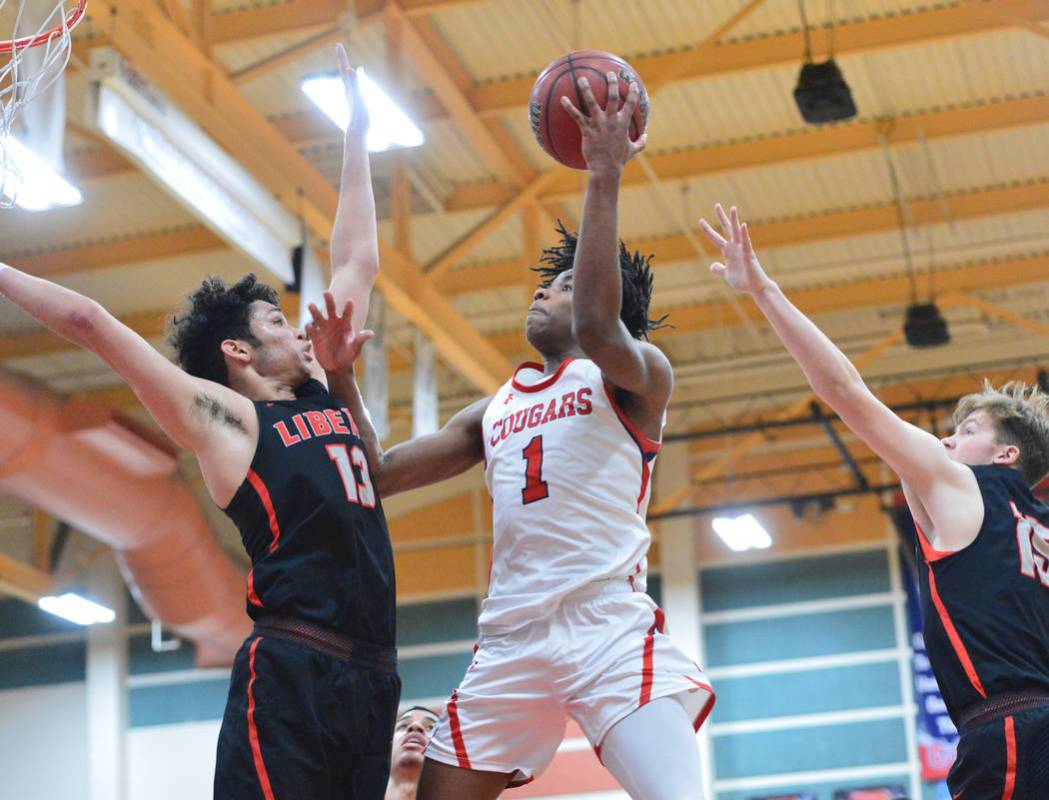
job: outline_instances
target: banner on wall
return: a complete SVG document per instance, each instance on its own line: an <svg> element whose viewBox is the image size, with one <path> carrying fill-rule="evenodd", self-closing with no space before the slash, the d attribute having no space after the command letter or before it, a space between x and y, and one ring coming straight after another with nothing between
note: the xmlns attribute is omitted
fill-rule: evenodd
<svg viewBox="0 0 1049 800"><path fill-rule="evenodd" d="M922 633L920 605L915 577L904 567L903 582L905 587L908 624L912 649L912 670L914 682L914 697L917 710L917 738L921 768L921 778L925 781L937 781L945 779L955 760L958 738L958 732L949 716L930 664ZM916 534L912 518L906 506L898 506L896 510L896 522L904 541L913 541Z"/></svg>

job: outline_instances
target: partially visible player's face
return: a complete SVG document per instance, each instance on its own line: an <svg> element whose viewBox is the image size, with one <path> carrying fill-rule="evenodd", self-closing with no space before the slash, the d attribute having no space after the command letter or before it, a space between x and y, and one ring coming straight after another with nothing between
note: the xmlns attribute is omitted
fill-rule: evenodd
<svg viewBox="0 0 1049 800"><path fill-rule="evenodd" d="M310 374L310 364L313 360L311 344L303 331L290 325L280 308L264 301L253 301L251 309L250 328L260 343L254 349L255 369L260 375L285 379L292 385L296 386L306 381Z"/></svg>
<svg viewBox="0 0 1049 800"><path fill-rule="evenodd" d="M572 313L573 279L571 270L567 270L556 277L549 286L537 288L533 296L533 301L526 315L526 338L539 352L547 352L565 349L572 340Z"/></svg>
<svg viewBox="0 0 1049 800"><path fill-rule="evenodd" d="M949 457L956 462L972 466L1000 463L1014 463L1019 450L1014 446L997 442L997 431L993 419L983 411L975 411L960 423L953 434L941 440L948 452Z"/></svg>
<svg viewBox="0 0 1049 800"><path fill-rule="evenodd" d="M392 745L391 763L395 767L408 767L417 765L420 769L423 762L423 754L437 721L437 717L430 712L419 709L412 709L401 716L396 723Z"/></svg>

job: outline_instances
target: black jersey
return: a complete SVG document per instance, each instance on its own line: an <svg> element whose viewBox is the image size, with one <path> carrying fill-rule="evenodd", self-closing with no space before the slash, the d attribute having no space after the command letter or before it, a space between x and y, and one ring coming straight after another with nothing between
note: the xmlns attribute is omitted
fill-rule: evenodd
<svg viewBox="0 0 1049 800"><path fill-rule="evenodd" d="M382 506L370 479L362 441L348 409L336 401L319 381L311 380L298 390L296 400L254 402L259 422L258 446L247 475L225 511L238 527L253 566L248 577L248 613L254 620L265 614L283 615L336 630L345 636L385 646L394 645L395 584L392 550Z"/></svg>
<svg viewBox="0 0 1049 800"><path fill-rule="evenodd" d="M951 720L958 726L967 710L992 697L1028 690L1049 694L1049 508L1035 500L1019 471L1003 465L972 466L983 499L984 519L975 541L958 552L935 551L918 529L924 641Z"/></svg>

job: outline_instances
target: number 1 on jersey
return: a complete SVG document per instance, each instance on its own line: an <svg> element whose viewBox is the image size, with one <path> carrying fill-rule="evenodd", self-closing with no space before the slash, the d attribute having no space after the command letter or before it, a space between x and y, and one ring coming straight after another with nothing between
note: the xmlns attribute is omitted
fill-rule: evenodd
<svg viewBox="0 0 1049 800"><path fill-rule="evenodd" d="M548 497L548 485L542 478L543 450L543 435L534 436L522 452L522 456L526 463L526 483L522 491L522 498L523 504L528 504Z"/></svg>

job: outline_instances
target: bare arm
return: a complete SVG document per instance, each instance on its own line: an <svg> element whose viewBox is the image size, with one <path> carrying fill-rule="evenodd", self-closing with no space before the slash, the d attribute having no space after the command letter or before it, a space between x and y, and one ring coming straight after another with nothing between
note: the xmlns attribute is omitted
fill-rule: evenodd
<svg viewBox="0 0 1049 800"><path fill-rule="evenodd" d="M951 460L941 442L929 433L903 420L873 395L852 363L811 321L788 300L777 284L767 276L754 254L746 224L741 224L735 207L731 211L731 219L717 206L724 236L717 233L705 220L700 221L702 228L721 251L725 263L713 264L710 271L725 278L731 287L749 294L772 326L781 341L801 368L814 392L907 483L911 494L916 496L941 534L954 527L941 524L957 512L959 499L970 496L976 486L971 470Z"/></svg>
<svg viewBox="0 0 1049 800"><path fill-rule="evenodd" d="M365 407L352 372L328 373L329 386L334 396L346 403L357 424L366 451L373 480L382 497L436 483L458 475L484 459L482 420L491 397L478 400L455 415L437 432L412 439L383 451Z"/></svg>
<svg viewBox="0 0 1049 800"><path fill-rule="evenodd" d="M55 333L72 342L97 354L128 383L164 431L179 445L199 454L229 441L229 436L250 439L252 447L257 436L257 420L250 400L221 385L190 376L169 361L140 336L114 317L95 301L51 282L28 275L5 265L0 265L0 292ZM228 435L220 438L213 436L218 431Z"/></svg>
<svg viewBox="0 0 1049 800"><path fill-rule="evenodd" d="M588 181L583 208L583 214L573 267L573 331L582 349L599 367L612 384L643 399L646 405L663 407L669 397L673 378L669 362L658 348L635 340L621 320L622 286L619 264L618 201L622 170L626 162L645 147L645 137L634 143L629 138L630 121L638 102L638 87L631 83L626 101L619 111L619 84L615 73L609 73L606 109L600 108L586 79L580 79L579 83L589 114L584 116L566 97L562 102L580 127L583 135L583 151L588 167Z"/></svg>
<svg viewBox="0 0 1049 800"><path fill-rule="evenodd" d="M340 308L348 299L354 302L354 328L361 329L367 317L371 292L379 271L378 239L374 198L366 140L370 122L366 106L360 92L356 72L350 66L344 48L338 44L336 52L351 117L344 138L339 200L331 238L331 262L332 276L330 290Z"/></svg>
<svg viewBox="0 0 1049 800"><path fill-rule="evenodd" d="M462 473L484 458L482 431L483 417L490 398L481 399L458 413L438 432L402 443L384 451L373 426L354 376L353 365L371 331L356 331L353 325L353 303L348 300L340 314L331 292L325 294L326 313L311 304L310 310L314 320L307 328L317 361L325 368L330 392L347 406L357 425L366 453L372 478L382 497L438 482Z"/></svg>

